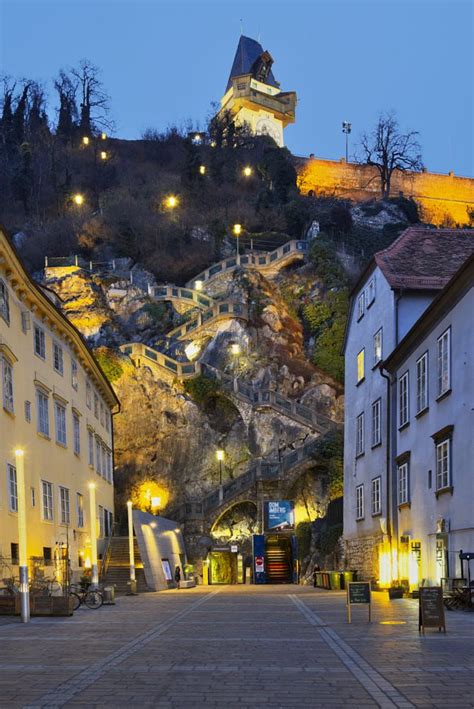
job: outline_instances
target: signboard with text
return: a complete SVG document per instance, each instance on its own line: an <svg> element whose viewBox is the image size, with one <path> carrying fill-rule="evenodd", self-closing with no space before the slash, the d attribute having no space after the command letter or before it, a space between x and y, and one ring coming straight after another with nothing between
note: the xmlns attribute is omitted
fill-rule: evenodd
<svg viewBox="0 0 474 709"><path fill-rule="evenodd" d="M268 501L264 503L265 525L265 529L270 532L289 530L294 530L295 526L294 501L281 500L279 501Z"/></svg>
<svg viewBox="0 0 474 709"><path fill-rule="evenodd" d="M351 605L368 605L369 615L369 623L371 620L371 586L370 582L349 582L347 585L347 604L348 622L352 623L351 610Z"/></svg>
<svg viewBox="0 0 474 709"><path fill-rule="evenodd" d="M442 628L446 632L442 586L434 586L432 587L419 587L419 632L423 631L427 627L431 627L438 628L440 633Z"/></svg>
<svg viewBox="0 0 474 709"><path fill-rule="evenodd" d="M253 561L254 583L257 584L263 584L266 582L265 563L265 538L263 534L253 535Z"/></svg>

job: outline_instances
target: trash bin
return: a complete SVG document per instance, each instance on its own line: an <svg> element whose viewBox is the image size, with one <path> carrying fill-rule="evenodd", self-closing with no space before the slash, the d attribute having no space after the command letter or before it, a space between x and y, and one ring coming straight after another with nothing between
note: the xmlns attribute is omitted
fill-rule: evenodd
<svg viewBox="0 0 474 709"><path fill-rule="evenodd" d="M137 595L137 584L136 580L129 580L127 583L128 590L127 591L127 595Z"/></svg>
<svg viewBox="0 0 474 709"><path fill-rule="evenodd" d="M328 574L330 578L330 589L333 590L340 590L340 573L338 572L332 571Z"/></svg>
<svg viewBox="0 0 474 709"><path fill-rule="evenodd" d="M347 584L353 581L354 579L354 572L352 571L346 571L341 574L343 577L344 588L347 588Z"/></svg>
<svg viewBox="0 0 474 709"><path fill-rule="evenodd" d="M105 586L103 592L103 605L115 605L115 587L113 586Z"/></svg>

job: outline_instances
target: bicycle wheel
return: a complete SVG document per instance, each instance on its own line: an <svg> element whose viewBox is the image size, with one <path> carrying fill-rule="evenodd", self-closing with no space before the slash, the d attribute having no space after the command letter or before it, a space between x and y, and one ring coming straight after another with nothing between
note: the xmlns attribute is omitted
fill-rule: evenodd
<svg viewBox="0 0 474 709"><path fill-rule="evenodd" d="M97 609L101 607L103 603L103 598L101 593L97 591L88 591L85 596L85 601L84 601L88 608Z"/></svg>
<svg viewBox="0 0 474 709"><path fill-rule="evenodd" d="M72 599L72 607L73 611L77 610L81 604L82 602L81 598L77 593L71 592L69 594L70 599Z"/></svg>

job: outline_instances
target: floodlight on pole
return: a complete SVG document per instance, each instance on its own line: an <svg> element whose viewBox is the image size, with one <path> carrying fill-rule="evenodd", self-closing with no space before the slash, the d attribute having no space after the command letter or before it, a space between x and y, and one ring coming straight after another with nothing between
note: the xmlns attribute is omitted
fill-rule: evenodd
<svg viewBox="0 0 474 709"><path fill-rule="evenodd" d="M347 121L343 121L342 124L342 131L345 135L345 139L346 159L346 164L348 161L348 141L349 133L350 135L352 129L352 125L351 122Z"/></svg>

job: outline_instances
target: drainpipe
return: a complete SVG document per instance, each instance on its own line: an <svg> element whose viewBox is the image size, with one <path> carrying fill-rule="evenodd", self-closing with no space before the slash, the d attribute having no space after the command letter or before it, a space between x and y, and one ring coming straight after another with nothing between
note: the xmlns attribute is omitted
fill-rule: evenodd
<svg viewBox="0 0 474 709"><path fill-rule="evenodd" d="M392 389L391 385L392 383L391 376L383 372L383 362L379 369L379 373L386 381L386 394L387 398L386 405L386 488L387 501L386 503L387 525L387 533L390 552L390 559L391 581L393 572L392 563L392 506L394 498L393 496L391 468L392 448L391 424L392 414L391 403ZM398 526L394 523L393 527Z"/></svg>

